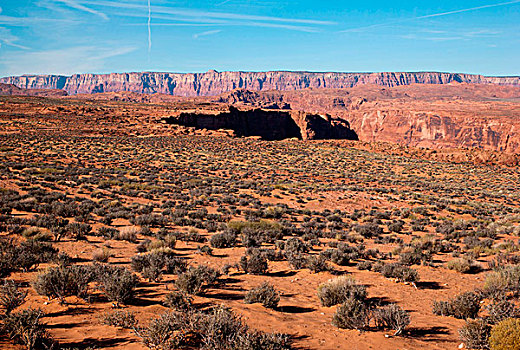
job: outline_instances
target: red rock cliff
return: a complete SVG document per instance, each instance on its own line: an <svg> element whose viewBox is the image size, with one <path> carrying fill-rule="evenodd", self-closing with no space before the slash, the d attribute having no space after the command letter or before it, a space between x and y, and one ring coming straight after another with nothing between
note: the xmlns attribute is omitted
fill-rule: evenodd
<svg viewBox="0 0 520 350"><path fill-rule="evenodd" d="M308 88L331 88L336 89L347 88L367 84L373 84L390 87L413 84L446 84L455 82L520 86L520 77L489 77L478 75L431 72L421 72L409 73L405 72L365 73L337 73L289 72L283 71L261 72L222 72L210 71L205 73L191 73L187 74L146 72L140 73L86 74L67 76L44 75L32 76L5 77L0 79L1 83L13 84L21 88L32 89L63 89L70 94L126 91L144 93L161 93L180 96L211 96L216 95L239 88L257 91L274 90L298 90Z"/></svg>

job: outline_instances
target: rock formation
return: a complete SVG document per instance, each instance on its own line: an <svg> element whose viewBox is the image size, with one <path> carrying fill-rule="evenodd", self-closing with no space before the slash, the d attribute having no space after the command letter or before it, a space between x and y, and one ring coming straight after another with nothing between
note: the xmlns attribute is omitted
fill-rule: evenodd
<svg viewBox="0 0 520 350"><path fill-rule="evenodd" d="M22 95L35 96L56 97L67 96L67 92L63 90L39 89L23 89L11 84L4 84L0 83L0 95L5 96L17 96Z"/></svg>
<svg viewBox="0 0 520 350"><path fill-rule="evenodd" d="M318 115L295 111L274 111L258 109L240 110L231 106L228 112L214 113L203 112L197 113L183 113L163 119L165 123L212 130L229 129L233 130L236 136L258 136L265 140L280 140L290 138L296 138L306 140L329 139L342 139L357 140L357 135L349 126L346 121L332 118L328 115Z"/></svg>
<svg viewBox="0 0 520 350"><path fill-rule="evenodd" d="M0 79L1 83L13 84L21 88L30 89L62 89L71 94L127 91L142 93L160 93L179 96L213 96L239 88L256 91L277 90L285 91L312 88L327 88L338 89L349 88L360 85L373 84L388 87L416 84L447 84L455 82L465 83L507 85L520 86L520 77L490 77L479 75L431 72L344 73L289 72L285 71L259 72L222 72L210 71L205 73L191 73L187 74L147 72L137 73L83 74L68 76L44 75L8 77Z"/></svg>
<svg viewBox="0 0 520 350"><path fill-rule="evenodd" d="M434 148L464 147L477 148L514 153L520 153L520 87L466 84L444 85L416 85L390 88L366 85L348 89L335 90L331 89L311 89L295 91L283 91L249 92L238 90L221 95L214 101L249 107L264 107L272 104L287 105L293 110L302 110L312 113L328 113L347 121L362 141L383 141L405 145Z"/></svg>

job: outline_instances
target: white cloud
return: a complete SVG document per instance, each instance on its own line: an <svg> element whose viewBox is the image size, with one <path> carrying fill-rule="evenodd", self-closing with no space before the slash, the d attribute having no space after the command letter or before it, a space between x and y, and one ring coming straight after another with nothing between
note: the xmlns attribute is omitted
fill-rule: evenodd
<svg viewBox="0 0 520 350"><path fill-rule="evenodd" d="M75 1L71 0L55 0L66 5L70 7L78 10L96 15L100 17L105 20L109 19L107 15L106 14L87 7L80 4Z"/></svg>
<svg viewBox="0 0 520 350"><path fill-rule="evenodd" d="M322 20L308 19L300 19L280 17L249 15L225 12L215 12L181 8L162 6L153 6L152 9L154 13L174 15L189 18L196 18L199 20L214 19L235 20L261 22L278 22L313 25L332 25L336 24L335 22ZM80 3L88 5L94 5L114 8L140 10L144 12L146 9L146 5L133 4L102 0L76 0ZM117 15L124 15L120 13Z"/></svg>
<svg viewBox="0 0 520 350"><path fill-rule="evenodd" d="M1 44L11 46L17 48L26 50L29 49L28 47L18 44L19 38L11 33L11 32L8 28L0 27L0 42Z"/></svg>
<svg viewBox="0 0 520 350"><path fill-rule="evenodd" d="M98 71L103 69L105 59L126 54L135 51L136 47L129 47L113 48L89 46L82 46L63 49L28 52L10 52L6 53L0 57L0 66L2 66L2 71L6 72L10 75L33 74L52 74L69 75L81 72L91 72Z"/></svg>

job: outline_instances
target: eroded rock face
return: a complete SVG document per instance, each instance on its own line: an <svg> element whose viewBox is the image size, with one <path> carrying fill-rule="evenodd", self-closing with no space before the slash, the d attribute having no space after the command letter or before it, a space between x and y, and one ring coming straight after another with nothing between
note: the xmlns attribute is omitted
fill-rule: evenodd
<svg viewBox="0 0 520 350"><path fill-rule="evenodd" d="M309 88L329 88L338 89L349 88L360 85L373 84L388 87L416 84L446 84L455 82L520 86L520 77L489 77L478 75L431 72L423 72L347 73L341 73L285 72L281 71L265 72L222 72L210 71L205 73L193 73L188 74L145 72L139 73L83 74L67 76L44 75L11 77L1 78L0 82L13 84L21 88L32 89L62 89L71 94L127 91L142 93L160 93L181 96L213 96L239 88L256 91L277 90L287 91Z"/></svg>
<svg viewBox="0 0 520 350"><path fill-rule="evenodd" d="M272 103L287 104L293 109L316 113L329 113L339 118L346 120L362 141L380 141L420 147L437 148L463 147L484 149L514 153L520 153L520 87L467 84L437 85L416 85L410 86L402 86L391 88L366 85L348 89L311 89L295 91L270 91L249 93L240 89L219 96L218 101L253 107L261 107Z"/></svg>
<svg viewBox="0 0 520 350"><path fill-rule="evenodd" d="M350 128L347 121L334 119L327 115L322 116L301 112L264 110L260 109L239 110L231 106L228 112L216 113L182 113L177 116L168 117L164 121L170 124L175 124L202 129L216 130L223 129L232 129L236 136L258 136L266 140L280 140L290 138L296 138L306 140L329 139L342 139L357 140L357 135Z"/></svg>

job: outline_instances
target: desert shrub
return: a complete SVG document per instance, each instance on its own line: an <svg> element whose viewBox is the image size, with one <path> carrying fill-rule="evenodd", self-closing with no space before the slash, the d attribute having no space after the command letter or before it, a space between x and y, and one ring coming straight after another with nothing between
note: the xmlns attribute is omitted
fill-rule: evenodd
<svg viewBox="0 0 520 350"><path fill-rule="evenodd" d="M122 240L127 241L133 243L137 242L137 234L141 232L142 231L138 228L133 226L127 226L122 228L121 228L118 233L113 236L112 238L116 240Z"/></svg>
<svg viewBox="0 0 520 350"><path fill-rule="evenodd" d="M167 255L165 261L164 268L166 273L171 274L177 274L185 272L187 269L188 264L186 260L182 258L176 257L169 255Z"/></svg>
<svg viewBox="0 0 520 350"><path fill-rule="evenodd" d="M280 296L273 286L266 281L259 286L249 290L245 297L245 303L251 304L252 303L261 303L264 307L274 309L277 307L280 300Z"/></svg>
<svg viewBox="0 0 520 350"><path fill-rule="evenodd" d="M201 293L205 287L209 286L215 283L219 277L219 273L215 269L202 265L195 267L191 267L185 272L179 275L175 283L176 287L181 291L190 294L196 295Z"/></svg>
<svg viewBox="0 0 520 350"><path fill-rule="evenodd" d="M389 231L392 232L400 233L402 230L404 226L404 221L400 220L396 220L389 224L388 227Z"/></svg>
<svg viewBox="0 0 520 350"><path fill-rule="evenodd" d="M210 239L210 245L214 248L230 248L235 246L236 242L236 235L230 232L224 232L222 233L217 233L213 235Z"/></svg>
<svg viewBox="0 0 520 350"><path fill-rule="evenodd" d="M44 315L40 309L30 309L32 308L18 312L9 314L3 319L2 332L7 335L10 339L14 339L17 343L21 344L28 350L34 350L50 348L54 343L46 331L45 326L41 321L41 319Z"/></svg>
<svg viewBox="0 0 520 350"><path fill-rule="evenodd" d="M459 335L460 339L464 342L465 346L470 349L488 349L488 341L490 334L491 327L483 320L478 319L476 320L470 320L466 321L465 325L459 330Z"/></svg>
<svg viewBox="0 0 520 350"><path fill-rule="evenodd" d="M520 319L516 318L510 318L502 321L492 327L491 332L489 339L489 345L491 350L516 350L520 349Z"/></svg>
<svg viewBox="0 0 520 350"><path fill-rule="evenodd" d="M364 330L368 328L370 319L370 315L369 310L367 306L364 302L354 298L350 298L338 307L333 317L332 324L338 328Z"/></svg>
<svg viewBox="0 0 520 350"><path fill-rule="evenodd" d="M213 253L213 249L209 246L207 245L197 246L197 252L198 254L202 254L211 256Z"/></svg>
<svg viewBox="0 0 520 350"><path fill-rule="evenodd" d="M96 278L99 283L99 287L110 301L126 304L132 301L135 297L135 291L138 281L138 277L127 269L123 267L109 266L105 266L101 267L98 267L97 276Z"/></svg>
<svg viewBox="0 0 520 350"><path fill-rule="evenodd" d="M30 239L17 245L7 246L6 256L10 261L10 268L14 271L21 269L25 272L30 271L37 268L39 264L49 262L56 258L58 250L48 243L40 242Z"/></svg>
<svg viewBox="0 0 520 350"><path fill-rule="evenodd" d="M469 259L458 258L450 261L447 264L447 268L451 270L454 270L461 273L469 273L476 272L481 269L479 265L478 265L473 261Z"/></svg>
<svg viewBox="0 0 520 350"><path fill-rule="evenodd" d="M103 248L97 250L93 252L92 256L92 260L96 262L100 262L107 263L112 255L110 251L107 247L103 247Z"/></svg>
<svg viewBox="0 0 520 350"><path fill-rule="evenodd" d="M74 223L69 223L66 227L69 236L73 237L74 239L79 240L85 239L85 236L91 232L92 228L90 225L84 223L72 222Z"/></svg>
<svg viewBox="0 0 520 350"><path fill-rule="evenodd" d="M497 300L487 306L489 314L487 321L492 324L496 324L505 319L512 318L516 318L520 316L520 310L516 308L514 304L506 300Z"/></svg>
<svg viewBox="0 0 520 350"><path fill-rule="evenodd" d="M373 263L370 261L361 261L356 265L359 271L360 270L366 270L370 271L372 269Z"/></svg>
<svg viewBox="0 0 520 350"><path fill-rule="evenodd" d="M345 302L349 299L354 299L364 301L367 295L366 288L364 285L359 285L352 277L342 276L327 281L318 287L318 297L322 305L327 307L339 304Z"/></svg>
<svg viewBox="0 0 520 350"><path fill-rule="evenodd" d="M164 301L164 305L176 311L187 311L191 309L193 301L192 297L183 292L178 291L174 291L166 296Z"/></svg>
<svg viewBox="0 0 520 350"><path fill-rule="evenodd" d="M206 317L202 317L197 325L201 333L203 348L207 349L226 350L230 348L237 348L237 344L239 339L239 335L248 331L247 327L238 316L237 316L229 309L222 306L218 306L211 311Z"/></svg>
<svg viewBox="0 0 520 350"><path fill-rule="evenodd" d="M292 343L290 336L286 334L280 333L265 333L254 331L249 331L247 332L243 332L239 334L237 342L236 349L245 350L288 350L292 349L291 343Z"/></svg>
<svg viewBox="0 0 520 350"><path fill-rule="evenodd" d="M307 268L309 268L312 272L316 273L329 270L329 265L328 267L327 260L322 256L311 256L307 259L306 264Z"/></svg>
<svg viewBox="0 0 520 350"><path fill-rule="evenodd" d="M113 239L119 235L119 230L116 230L118 229L111 227L107 227L103 226L99 228L96 233L96 236L100 236L108 240Z"/></svg>
<svg viewBox="0 0 520 350"><path fill-rule="evenodd" d="M482 299L482 297L476 293L472 292L467 292L457 296L453 299L446 301L435 301L433 305L433 313L437 315L447 316L451 316L460 319L475 318L477 317L481 307L480 302Z"/></svg>
<svg viewBox="0 0 520 350"><path fill-rule="evenodd" d="M65 301L65 297L70 296L86 297L88 290L88 284L94 280L94 277L89 269L84 266L75 265L69 266L61 265L57 267L51 267L45 272L38 274L32 284L37 293L52 298L59 298L62 303Z"/></svg>
<svg viewBox="0 0 520 350"><path fill-rule="evenodd" d="M185 260L173 256L173 252L167 248L161 250L159 249L147 253L134 256L131 260L131 265L134 270L141 273L143 277L151 281L160 281L163 272L170 273L176 273L185 272L187 264Z"/></svg>
<svg viewBox="0 0 520 350"><path fill-rule="evenodd" d="M167 312L151 320L146 327L136 327L135 330L136 334L141 338L145 346L151 349L170 350L174 350L188 345L187 337L191 334L193 334L190 318L191 314L186 314L174 312Z"/></svg>
<svg viewBox="0 0 520 350"><path fill-rule="evenodd" d="M137 323L134 313L128 311L120 310L116 310L116 311L104 313L102 316L102 320L103 324L124 328L130 329L134 327Z"/></svg>
<svg viewBox="0 0 520 350"><path fill-rule="evenodd" d="M27 295L27 292L20 289L18 285L12 280L5 280L3 284L0 288L0 304L5 310L5 314L8 315L16 308L24 302Z"/></svg>
<svg viewBox="0 0 520 350"><path fill-rule="evenodd" d="M307 258L304 254L300 253L295 253L287 256L287 260L290 266L294 269L298 270L306 267L308 262Z"/></svg>
<svg viewBox="0 0 520 350"><path fill-rule="evenodd" d="M407 312L397 305L392 304L387 306L379 308L373 311L373 317L375 321L377 327L381 329L388 329L395 330L394 335L398 335L402 333L404 329L410 322L410 316Z"/></svg>
<svg viewBox="0 0 520 350"><path fill-rule="evenodd" d="M384 277L389 278L395 278L401 282L415 282L419 280L418 274L416 270L406 266L404 266L398 263L385 264L381 269L381 273Z"/></svg>
<svg viewBox="0 0 520 350"><path fill-rule="evenodd" d="M51 234L47 232L42 231L40 228L34 227L31 227L24 229L22 233L22 236L27 239L32 239L36 241L51 241L53 238Z"/></svg>
<svg viewBox="0 0 520 350"><path fill-rule="evenodd" d="M284 252L287 257L291 255L296 254L307 253L309 250L309 246L305 243L299 239L297 238L292 237L292 238L287 239L284 244Z"/></svg>
<svg viewBox="0 0 520 350"><path fill-rule="evenodd" d="M489 273L486 277L484 288L485 292L491 295L499 295L505 292L512 292L516 295L520 293L520 266L506 266L500 268L495 271Z"/></svg>
<svg viewBox="0 0 520 350"><path fill-rule="evenodd" d="M241 257L240 262L240 267L246 272L252 274L263 274L267 272L268 268L268 263L266 257L258 250L256 249L247 254Z"/></svg>
<svg viewBox="0 0 520 350"><path fill-rule="evenodd" d="M357 233L366 238L371 238L376 237L382 234L383 234L383 230L380 226L375 223L366 223L368 224L358 225L354 226L354 229Z"/></svg>
<svg viewBox="0 0 520 350"><path fill-rule="evenodd" d="M415 248L411 248L413 249L406 250L402 252L399 256L399 263L403 265L410 265L419 264L424 260L426 260L426 256L427 256L421 249Z"/></svg>

